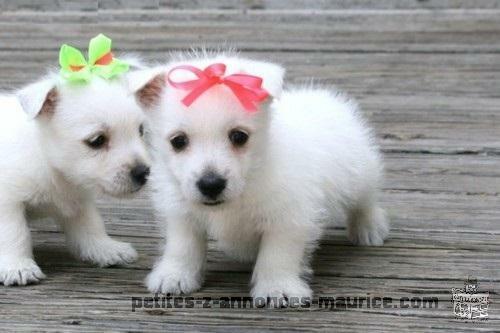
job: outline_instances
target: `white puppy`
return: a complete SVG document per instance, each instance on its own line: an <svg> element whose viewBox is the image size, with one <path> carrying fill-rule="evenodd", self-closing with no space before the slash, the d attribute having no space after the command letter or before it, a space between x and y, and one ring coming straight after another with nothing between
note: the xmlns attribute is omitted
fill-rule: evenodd
<svg viewBox="0 0 500 333"><path fill-rule="evenodd" d="M315 247L325 222L348 220L348 236L353 243L363 245L381 245L388 234L388 222L377 200L382 169L379 153L370 130L361 118L356 105L336 92L309 88L282 92L284 70L277 65L230 56L221 55L187 58L167 66L166 70L186 64L202 69L214 63L227 64L226 74L247 73L263 78L263 86L272 97L255 112L248 112L227 86L221 84L210 87L188 107L180 101L190 92L167 85L156 104L152 104L153 143L156 156L152 171L155 204L166 225L166 246L163 255L147 278L146 284L151 292L189 293L201 287L207 246L207 236L216 240L219 248L239 260L256 260L252 281L252 297L311 297L311 289L304 278L309 272L309 254ZM175 81L194 80L192 73L175 70ZM161 76L157 76L149 85L151 91L160 91Z"/></svg>
<svg viewBox="0 0 500 333"><path fill-rule="evenodd" d="M150 161L143 137L143 124L145 116L134 94L130 92L125 78L117 78L110 81L96 77L88 84L71 86L54 74L45 79L26 87L16 95L0 95L0 283L7 285L23 285L37 282L45 276L33 259L29 228L25 216L50 216L60 222L65 232L70 250L81 259L105 266L130 262L136 259L137 255L132 245L114 240L106 234L102 218L96 208L93 195L100 192L120 197L139 191L147 181Z"/></svg>

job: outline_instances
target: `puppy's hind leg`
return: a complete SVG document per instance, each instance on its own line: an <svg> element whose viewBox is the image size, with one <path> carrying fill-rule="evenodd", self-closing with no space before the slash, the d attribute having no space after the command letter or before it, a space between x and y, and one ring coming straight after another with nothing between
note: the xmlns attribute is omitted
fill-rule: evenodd
<svg viewBox="0 0 500 333"><path fill-rule="evenodd" d="M33 259L30 232L24 214L24 206L20 204L16 205L8 204L0 204L0 283L6 286L15 285L24 285L37 282L46 277Z"/></svg>
<svg viewBox="0 0 500 333"><path fill-rule="evenodd" d="M384 241L387 237L390 229L388 220L385 211L373 200L368 200L351 209L349 213L347 228L349 240L355 245L368 246L379 246L383 245Z"/></svg>
<svg viewBox="0 0 500 333"><path fill-rule="evenodd" d="M137 253L130 244L114 240L106 234L103 220L97 209L91 200L84 202L80 212L75 218L59 218L65 232L69 250L76 256L83 260L92 262L102 267L131 263L137 259Z"/></svg>

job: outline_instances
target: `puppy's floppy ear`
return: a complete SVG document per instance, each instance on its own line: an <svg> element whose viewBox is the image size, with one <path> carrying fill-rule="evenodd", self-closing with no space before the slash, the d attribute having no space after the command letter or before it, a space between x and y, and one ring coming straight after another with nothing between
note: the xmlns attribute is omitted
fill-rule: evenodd
<svg viewBox="0 0 500 333"><path fill-rule="evenodd" d="M151 109L158 104L162 94L166 86L165 78L165 74L163 71L156 69L151 70L145 70L133 72L128 75L129 88L135 95L137 100L141 106L147 109Z"/></svg>
<svg viewBox="0 0 500 333"><path fill-rule="evenodd" d="M40 116L48 116L54 113L59 99L59 94L57 89L53 80L47 79L29 85L17 92L16 94L23 109L32 119Z"/></svg>

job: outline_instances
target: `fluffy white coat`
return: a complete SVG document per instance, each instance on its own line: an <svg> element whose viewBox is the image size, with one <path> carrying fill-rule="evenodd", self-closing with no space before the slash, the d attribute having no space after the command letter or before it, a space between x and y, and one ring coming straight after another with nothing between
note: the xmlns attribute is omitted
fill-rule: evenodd
<svg viewBox="0 0 500 333"><path fill-rule="evenodd" d="M89 85L71 85L61 81L55 74L25 88L15 94L0 95L0 285L23 285L37 282L45 276L34 260L27 217L51 217L60 223L65 232L69 248L77 257L104 266L126 263L135 260L137 253L130 244L114 240L106 234L103 221L96 207L94 198L97 193L106 193L119 198L137 191L144 185L135 183L130 176L130 170L139 163L147 166L150 160L140 129L145 117L134 95L129 89L125 78L108 81L96 77ZM106 145L99 149L92 149L86 142L100 135L106 135Z"/></svg>
<svg viewBox="0 0 500 333"><path fill-rule="evenodd" d="M310 273L309 255L314 248L326 223L347 221L348 237L353 243L363 245L382 245L388 233L388 222L377 198L382 174L382 163L373 135L359 113L357 105L337 92L325 89L305 88L282 91L284 70L277 65L225 55L205 56L182 59L159 70L167 72L176 65L189 64L202 69L213 63L221 62L227 65L226 74L246 73L263 77L263 87L271 94L270 102L262 104L259 113L246 112L230 90L219 84L203 94L188 108L180 102L188 92L168 85L151 111L155 157L152 175L155 207L163 219L166 242L163 255L145 281L150 291L176 294L193 292L202 286L208 237L215 239L219 248L231 256L244 261L255 261L251 293L252 297L311 297L312 293L305 277ZM206 199L197 186L199 180L209 169L227 180L225 188L216 201ZM234 128L243 130L250 135L244 147L234 147L227 135ZM181 152L174 149L170 141L180 133L188 138L188 144ZM178 71L171 76L177 81L193 79L191 74Z"/></svg>

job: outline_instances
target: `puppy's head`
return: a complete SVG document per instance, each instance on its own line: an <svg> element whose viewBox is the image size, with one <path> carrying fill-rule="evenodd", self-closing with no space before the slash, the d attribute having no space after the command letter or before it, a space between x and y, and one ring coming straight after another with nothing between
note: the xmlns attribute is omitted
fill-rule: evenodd
<svg viewBox="0 0 500 333"><path fill-rule="evenodd" d="M220 84L213 86L202 94L188 107L181 102L188 92L174 87L168 84L158 103L156 109L151 113L154 117L153 124L155 136L155 146L168 172L179 186L184 199L193 204L208 207L227 204L242 195L253 170L259 167L265 149L270 143L266 141L270 116L270 102L281 93L284 71L280 66L268 63L249 60L236 57L217 56L212 58L190 59L169 65L166 71L179 65L187 64L202 69L214 63L223 63L227 66L225 76L240 73L258 76L263 79L263 87L270 95L267 100L259 104L257 112L248 112L235 95L227 86ZM194 78L190 72L177 71L177 75L173 79L177 81L186 81Z"/></svg>
<svg viewBox="0 0 500 333"><path fill-rule="evenodd" d="M149 173L149 158L143 137L145 116L134 96L123 80L106 80L96 77L87 85L78 85L61 82L55 76L29 86L18 93L19 99L25 111L37 122L40 143L46 154L48 163L72 183L102 191L113 196L123 196L140 190L146 183Z"/></svg>

